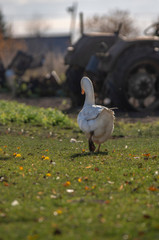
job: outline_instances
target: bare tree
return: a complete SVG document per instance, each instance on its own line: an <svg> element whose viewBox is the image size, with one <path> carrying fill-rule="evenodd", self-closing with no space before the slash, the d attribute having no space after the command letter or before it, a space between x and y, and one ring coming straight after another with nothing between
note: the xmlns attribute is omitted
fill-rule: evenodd
<svg viewBox="0 0 159 240"><path fill-rule="evenodd" d="M112 10L114 11L110 11L108 14L101 16L99 16L97 15L92 18L89 18L86 22L86 30L92 31L105 32L113 33L118 30L119 24L123 24L122 25L120 33L125 36L136 36L139 34L139 30L135 25L135 20L131 17L129 12L124 10Z"/></svg>
<svg viewBox="0 0 159 240"><path fill-rule="evenodd" d="M6 23L5 23L3 14L1 10L0 11L0 32L4 35L5 35L7 30Z"/></svg>
<svg viewBox="0 0 159 240"><path fill-rule="evenodd" d="M159 36L159 15L156 19L156 20L153 21L144 31L145 35L154 36Z"/></svg>
<svg viewBox="0 0 159 240"><path fill-rule="evenodd" d="M31 35L40 37L41 36L45 34L49 29L50 28L48 23L43 19L41 15L34 15L32 19L28 22L26 26L27 32Z"/></svg>

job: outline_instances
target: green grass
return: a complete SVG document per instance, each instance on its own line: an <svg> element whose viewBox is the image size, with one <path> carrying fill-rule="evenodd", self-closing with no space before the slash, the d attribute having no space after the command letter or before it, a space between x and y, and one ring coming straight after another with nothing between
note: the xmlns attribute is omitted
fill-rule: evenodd
<svg viewBox="0 0 159 240"><path fill-rule="evenodd" d="M45 127L50 126L59 126L68 127L72 125L73 124L71 120L65 115L60 111L56 109L47 108L47 109L35 107L33 106L28 106L24 104L20 104L16 102L5 101L1 100L0 103L0 123L4 125L10 123L16 123L20 124L25 123L31 123L32 125L45 126Z"/></svg>
<svg viewBox="0 0 159 240"><path fill-rule="evenodd" d="M33 240L38 239L83 240L87 239L94 240L123 240L155 240L159 239L159 167L158 163L159 159L158 142L158 121L153 124L142 124L139 122L135 124L124 124L121 122L116 122L113 138L108 141L101 146L101 153L97 154L90 154L88 151L87 141L83 135L76 126L69 128L58 126L44 125L39 127L31 126L31 123L19 126L16 124L1 126L0 135L0 240ZM70 142L71 138L76 139L76 142Z"/></svg>

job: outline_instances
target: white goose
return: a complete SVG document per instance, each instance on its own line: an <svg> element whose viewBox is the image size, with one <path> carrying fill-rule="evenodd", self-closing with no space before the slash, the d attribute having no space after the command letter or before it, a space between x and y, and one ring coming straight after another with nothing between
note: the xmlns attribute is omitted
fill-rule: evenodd
<svg viewBox="0 0 159 240"><path fill-rule="evenodd" d="M88 77L83 77L81 80L81 84L82 94L86 93L85 94L85 100L84 105L82 109L79 113L77 119L78 124L80 128L86 135L89 140L88 141L89 145L89 149L92 153L93 152L95 151L95 147L94 143L98 144L97 152L99 152L100 147L101 143L105 142L111 135L113 131L114 127L114 112L111 110L103 106L97 105L95 105L95 101L93 85L91 81Z"/></svg>

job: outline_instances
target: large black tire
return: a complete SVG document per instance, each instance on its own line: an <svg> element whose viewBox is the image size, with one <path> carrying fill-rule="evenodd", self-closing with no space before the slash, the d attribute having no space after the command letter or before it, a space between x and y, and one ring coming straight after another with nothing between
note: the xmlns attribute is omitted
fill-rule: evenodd
<svg viewBox="0 0 159 240"><path fill-rule="evenodd" d="M123 53L119 58L113 70L107 77L105 83L106 88L108 93L109 93L109 97L115 106L122 110L127 110L144 111L155 110L159 108L159 52L157 48L156 49L150 46L140 46L138 47L130 48Z"/></svg>
<svg viewBox="0 0 159 240"><path fill-rule="evenodd" d="M68 94L71 99L72 103L72 107L75 107L82 106L84 102L84 97L81 93L81 88L80 84L81 78L82 78L84 73L84 69L79 67L71 66L67 69L66 74L66 84L65 84Z"/></svg>

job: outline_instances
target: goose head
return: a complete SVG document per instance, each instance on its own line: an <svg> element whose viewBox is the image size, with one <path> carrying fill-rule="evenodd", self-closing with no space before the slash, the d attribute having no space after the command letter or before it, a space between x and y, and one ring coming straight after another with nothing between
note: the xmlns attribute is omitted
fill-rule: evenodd
<svg viewBox="0 0 159 240"><path fill-rule="evenodd" d="M81 80L81 84L82 94L86 93L85 94L85 101L84 105L89 104L95 104L94 91L93 85L91 81L88 77L83 77Z"/></svg>

